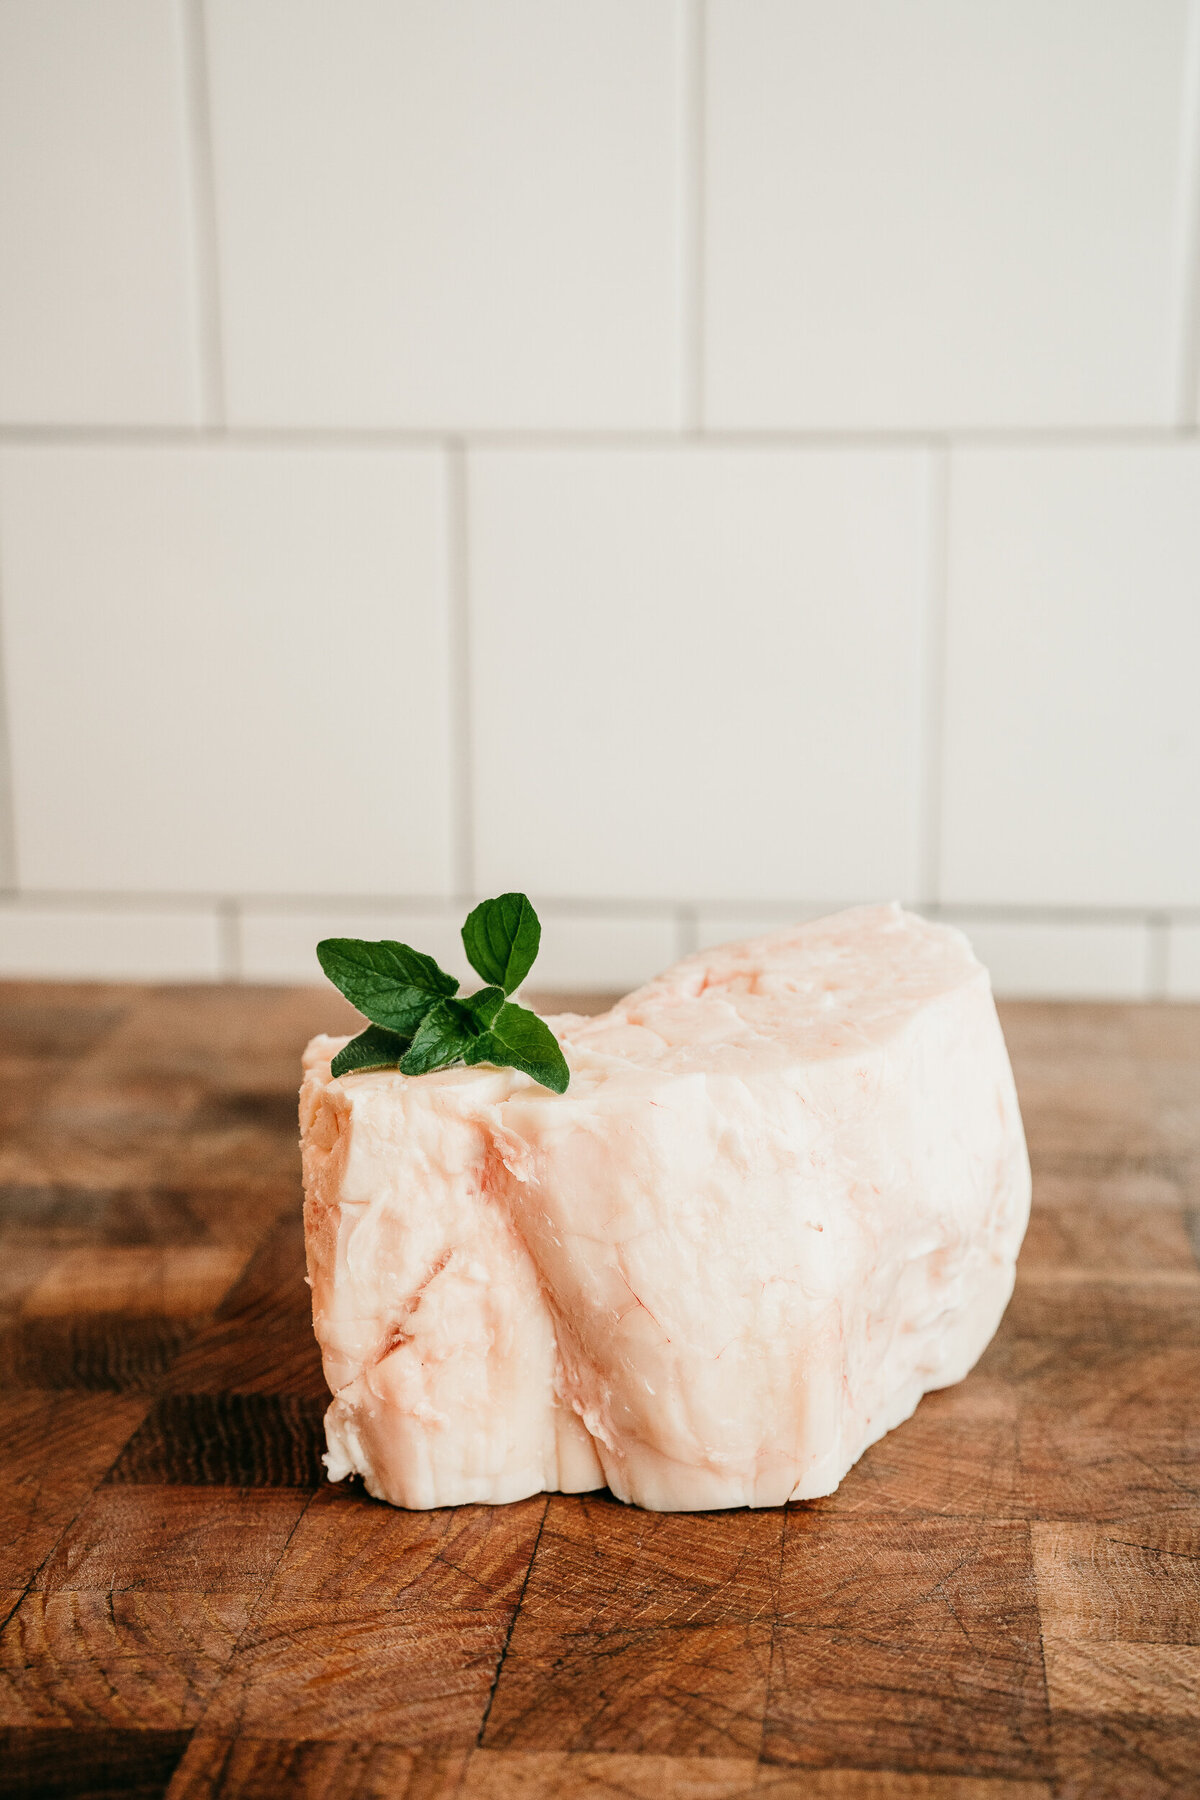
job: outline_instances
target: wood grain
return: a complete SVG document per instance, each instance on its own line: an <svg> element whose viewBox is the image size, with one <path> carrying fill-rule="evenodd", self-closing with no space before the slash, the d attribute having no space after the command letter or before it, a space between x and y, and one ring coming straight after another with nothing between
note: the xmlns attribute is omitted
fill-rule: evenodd
<svg viewBox="0 0 1200 1800"><path fill-rule="evenodd" d="M394 1743L409 1748L453 1749L470 1747L480 1730L507 1635L507 1620L487 1614L414 1614L355 1602L273 1600L259 1609L216 1692L205 1719L215 1731L254 1737Z"/></svg>
<svg viewBox="0 0 1200 1800"><path fill-rule="evenodd" d="M1050 1702L1056 1711L1103 1715L1129 1714L1152 1718L1175 1717L1194 1720L1200 1691L1200 1646L1074 1642L1047 1636L1044 1642L1045 1671Z"/></svg>
<svg viewBox="0 0 1200 1800"><path fill-rule="evenodd" d="M521 1624L565 1631L599 1632L616 1627L747 1623L774 1618L783 1539L783 1511L727 1514L657 1514L626 1508L606 1494L573 1497L551 1496L522 1603Z"/></svg>
<svg viewBox="0 0 1200 1800"><path fill-rule="evenodd" d="M158 1399L114 1466L108 1479L115 1482L204 1484L229 1487L276 1486L316 1488L323 1476L320 1458L324 1450L323 1404L285 1394L166 1394Z"/></svg>
<svg viewBox="0 0 1200 1800"><path fill-rule="evenodd" d="M59 1317L117 1313L128 1319L190 1317L208 1312L217 1305L239 1273L245 1257L235 1248L207 1244L172 1247L136 1246L72 1248L55 1257L45 1275L27 1292L22 1309L26 1318Z"/></svg>
<svg viewBox="0 0 1200 1800"><path fill-rule="evenodd" d="M204 1322L173 1364L166 1385L176 1393L245 1394L252 1393L291 1394L320 1403L322 1413L329 1397L318 1348L311 1327L311 1295L296 1273L305 1266L301 1196L297 1191L286 1214L273 1225L250 1259L239 1280L224 1297L211 1320Z"/></svg>
<svg viewBox="0 0 1200 1800"><path fill-rule="evenodd" d="M406 1515L322 1476L324 1390L304 1282L295 1110L298 1049L311 1031L353 1023L341 1000L316 990L0 986L0 1688L0 1796L165 1796L178 1800L758 1800L1157 1800L1200 1792L1200 1007L1025 1005L1004 1008L1035 1170L1035 1208L1009 1313L976 1370L870 1449L833 1496L783 1511L698 1515L641 1514L600 1493Z"/></svg>
<svg viewBox="0 0 1200 1800"><path fill-rule="evenodd" d="M551 1632L535 1625L514 1631L481 1741L487 1747L605 1751L630 1749L643 1753L757 1757L762 1741L772 1636L770 1623L619 1628L601 1632Z"/></svg>
<svg viewBox="0 0 1200 1800"><path fill-rule="evenodd" d="M92 1393L152 1393L156 1391L191 1333L187 1322L173 1318L128 1318L112 1315L10 1320L0 1325L0 1390L77 1391Z"/></svg>
<svg viewBox="0 0 1200 1800"><path fill-rule="evenodd" d="M16 1391L0 1397L0 1438L4 1451L0 1480L0 1590L16 1590L16 1598L38 1571L147 1411L147 1400L127 1397Z"/></svg>
<svg viewBox="0 0 1200 1800"><path fill-rule="evenodd" d="M1171 1514L1107 1526L1053 1523L1033 1525L1032 1539L1040 1618L1045 1636L1072 1642L1106 1642L1166 1644L1200 1644L1200 1523Z"/></svg>
<svg viewBox="0 0 1200 1800"><path fill-rule="evenodd" d="M659 1800L664 1793L682 1800L862 1800L1050 1800L1049 1786L1039 1782L980 1781L882 1770L797 1770L721 1757L663 1757L652 1755L565 1753L516 1753L477 1751L470 1758L461 1792L463 1800L594 1800Z"/></svg>
<svg viewBox="0 0 1200 1800"><path fill-rule="evenodd" d="M17 1800L36 1795L39 1800L147 1800L160 1800L188 1743L188 1732L181 1730L44 1728L0 1728L0 1795Z"/></svg>
<svg viewBox="0 0 1200 1800"><path fill-rule="evenodd" d="M818 1517L798 1509L788 1514L765 1748L776 1759L826 1765L850 1726L871 1749L865 1760L960 1774L1014 1776L1049 1772L1046 1701L1029 1529L1023 1522L939 1517L889 1519Z"/></svg>
<svg viewBox="0 0 1200 1800"><path fill-rule="evenodd" d="M278 1800L278 1796L295 1796L297 1800L454 1800L460 1792L467 1756L407 1750L391 1744L312 1740L287 1740L220 1737L197 1732L180 1762L168 1791L171 1800Z"/></svg>
<svg viewBox="0 0 1200 1800"><path fill-rule="evenodd" d="M520 1601L547 1504L542 1496L503 1507L466 1506L412 1514L381 1505L364 1505L361 1492L328 1486L317 1493L290 1537L271 1583L272 1600L354 1601L369 1606L392 1606L407 1613L450 1616L485 1614L502 1619L507 1629Z"/></svg>
<svg viewBox="0 0 1200 1800"><path fill-rule="evenodd" d="M250 1600L237 1594L96 1592L28 1593L0 1636L0 1722L7 1726L68 1725L83 1729L107 1726L169 1730L196 1725L249 1620Z"/></svg>
<svg viewBox="0 0 1200 1800"><path fill-rule="evenodd" d="M214 1494L206 1488L101 1486L78 1515L37 1575L36 1587L52 1593L67 1591L255 1594L269 1582L310 1498L307 1492L281 1488L244 1490L234 1495Z"/></svg>

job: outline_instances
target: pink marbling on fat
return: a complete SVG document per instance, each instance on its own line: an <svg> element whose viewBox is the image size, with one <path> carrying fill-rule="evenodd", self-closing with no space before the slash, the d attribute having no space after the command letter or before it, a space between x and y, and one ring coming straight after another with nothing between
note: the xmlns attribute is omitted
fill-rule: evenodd
<svg viewBox="0 0 1200 1800"><path fill-rule="evenodd" d="M513 1071L453 1069L411 1079L392 1072L330 1078L329 1060L345 1039L319 1037L307 1048L301 1102L308 1255L316 1330L333 1399L326 1418L331 1478L360 1473L371 1493L404 1507L511 1501L542 1490L578 1491L607 1485L622 1499L660 1510L772 1505L831 1492L867 1446L908 1417L924 1392L962 1379L990 1340L1008 1299L1029 1209L1030 1177L1015 1089L986 974L960 932L878 905L691 956L599 1017L552 1020L573 1071L568 1093L556 1097Z"/></svg>

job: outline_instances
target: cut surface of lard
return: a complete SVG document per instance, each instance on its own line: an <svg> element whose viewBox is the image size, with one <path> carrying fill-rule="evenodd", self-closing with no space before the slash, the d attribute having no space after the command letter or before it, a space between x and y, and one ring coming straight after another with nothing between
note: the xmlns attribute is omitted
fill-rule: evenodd
<svg viewBox="0 0 1200 1800"><path fill-rule="evenodd" d="M1008 1300L1031 1197L1029 1167L1011 1070L986 974L961 933L888 906L867 907L687 958L600 1016L551 1018L572 1070L569 1091L557 1097L515 1071L460 1067L412 1078L388 1071L331 1079L329 1063L345 1038L318 1037L307 1047L301 1102L306 1238L316 1333L333 1399L326 1418L330 1478L359 1474L372 1494L407 1508L515 1500L540 1491L609 1488L621 1499L662 1511L774 1505L830 1493L867 1446L911 1415L923 1392L961 1380L989 1342Z"/></svg>

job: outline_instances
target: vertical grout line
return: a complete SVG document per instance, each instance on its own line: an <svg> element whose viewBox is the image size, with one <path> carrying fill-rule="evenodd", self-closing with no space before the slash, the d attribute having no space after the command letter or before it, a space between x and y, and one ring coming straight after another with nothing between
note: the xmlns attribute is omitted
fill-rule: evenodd
<svg viewBox="0 0 1200 1800"><path fill-rule="evenodd" d="M928 466L927 583L923 652L923 701L921 725L920 887L922 906L934 907L941 901L942 802L945 714L950 457L947 446L930 449Z"/></svg>
<svg viewBox="0 0 1200 1800"><path fill-rule="evenodd" d="M1200 0L1192 0L1188 10L1181 105L1179 190L1176 228L1177 360L1176 371L1175 422L1181 428L1195 427L1200 399Z"/></svg>
<svg viewBox="0 0 1200 1800"><path fill-rule="evenodd" d="M241 919L239 902L231 898L224 898L216 902L218 945L218 963L219 979L223 981L239 981L243 979L241 944Z"/></svg>
<svg viewBox="0 0 1200 1800"><path fill-rule="evenodd" d="M14 894L18 891L15 831L15 806L7 661L7 637L4 629L5 601L2 576L0 576L0 892ZM0 552L2 552L3 516L3 493L0 487Z"/></svg>
<svg viewBox="0 0 1200 1800"><path fill-rule="evenodd" d="M224 363L221 318L214 155L204 0L179 0L182 10L182 44L192 225L197 345L200 380L201 425L211 428L224 426L226 417Z"/></svg>
<svg viewBox="0 0 1200 1800"><path fill-rule="evenodd" d="M679 402L681 430L694 434L702 430L704 411L704 220L705 0L680 0L680 145L679 203L681 211L679 245Z"/></svg>
<svg viewBox="0 0 1200 1800"><path fill-rule="evenodd" d="M460 900L473 901L475 892L474 845L475 811L474 807L468 535L468 457L462 440L453 440L447 445L445 511L448 603L448 658L453 886Z"/></svg>
<svg viewBox="0 0 1200 1800"><path fill-rule="evenodd" d="M1188 1206L1184 1212L1184 1227L1196 1263L1200 1266L1200 1208Z"/></svg>
<svg viewBox="0 0 1200 1800"><path fill-rule="evenodd" d="M683 905L676 909L676 940L677 956L684 957L693 954L699 949L699 908L689 905Z"/></svg>
<svg viewBox="0 0 1200 1800"><path fill-rule="evenodd" d="M1165 1000L1168 992L1169 918L1164 914L1151 914L1147 919L1146 981L1148 998L1152 1000Z"/></svg>

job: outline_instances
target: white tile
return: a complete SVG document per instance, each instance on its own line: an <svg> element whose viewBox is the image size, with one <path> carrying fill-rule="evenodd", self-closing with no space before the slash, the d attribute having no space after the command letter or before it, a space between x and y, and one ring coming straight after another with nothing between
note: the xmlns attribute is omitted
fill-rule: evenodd
<svg viewBox="0 0 1200 1800"><path fill-rule="evenodd" d="M217 978L221 971L218 924L214 910L97 910L19 902L0 904L0 973L3 977L117 980L204 980Z"/></svg>
<svg viewBox="0 0 1200 1800"><path fill-rule="evenodd" d="M556 897L734 901L908 894L916 886L921 625L925 579L926 462L919 452L678 450L477 452L469 469L477 880L489 891L514 886Z"/></svg>
<svg viewBox="0 0 1200 1800"><path fill-rule="evenodd" d="M839 908L828 906L812 907L794 906L770 912L701 912L698 919L695 940L697 949L707 949L767 935L825 915Z"/></svg>
<svg viewBox="0 0 1200 1800"><path fill-rule="evenodd" d="M315 945L324 938L337 936L399 941L435 958L442 967L473 988L479 981L470 971L462 946L460 931L465 908L452 913L411 912L398 907L364 906L350 902L344 906L269 908L246 907L241 922L241 973L247 981L321 985L324 979L315 954Z"/></svg>
<svg viewBox="0 0 1200 1800"><path fill-rule="evenodd" d="M530 991L556 990L606 994L627 991L652 978L677 961L681 953L678 931L674 918L662 915L620 917L566 914L542 911L543 936L537 961L526 985Z"/></svg>
<svg viewBox="0 0 1200 1800"><path fill-rule="evenodd" d="M1200 999L1200 924L1183 924L1170 927L1167 942L1167 993L1169 997L1179 999Z"/></svg>
<svg viewBox="0 0 1200 1800"><path fill-rule="evenodd" d="M852 0L711 0L708 13L706 288L707 421L718 426L870 427L1079 425L1171 421L1176 395L1180 182L1187 0Z"/></svg>
<svg viewBox="0 0 1200 1800"><path fill-rule="evenodd" d="M21 885L40 889L252 893L441 893L449 890L449 755L442 465L436 452L38 448L5 451L0 459L0 547L18 873Z"/></svg>
<svg viewBox="0 0 1200 1800"><path fill-rule="evenodd" d="M1200 723L1195 684L1200 656L1200 449L1184 446L973 451L952 457L950 481L949 619L944 777L943 900L988 903L1175 907L1200 904Z"/></svg>
<svg viewBox="0 0 1200 1800"><path fill-rule="evenodd" d="M669 425L677 419L678 197L677 8L662 0L362 0L350 9L334 0L215 0L209 9L224 337L231 417L237 421L411 427L581 427Z"/></svg>
<svg viewBox="0 0 1200 1800"><path fill-rule="evenodd" d="M179 5L161 0L6 0L0 8L0 237L5 269L0 284L0 419L25 423L188 423L197 419L199 398L191 226L185 155Z"/></svg>
<svg viewBox="0 0 1200 1800"><path fill-rule="evenodd" d="M1045 923L975 920L967 917L951 919L967 934L976 954L990 971L994 992L1005 998L1090 998L1137 999L1148 993L1149 948L1147 927L1138 923Z"/></svg>

